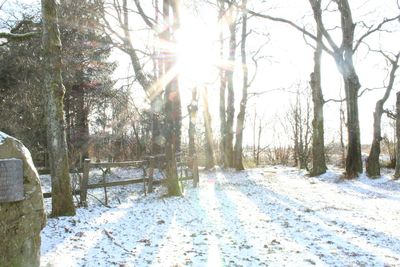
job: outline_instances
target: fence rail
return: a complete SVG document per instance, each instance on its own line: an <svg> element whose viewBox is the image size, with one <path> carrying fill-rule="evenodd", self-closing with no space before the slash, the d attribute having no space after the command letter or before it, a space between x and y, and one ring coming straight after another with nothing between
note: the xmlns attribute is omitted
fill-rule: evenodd
<svg viewBox="0 0 400 267"><path fill-rule="evenodd" d="M144 160L138 161L114 162L92 163L89 159L85 159L83 163L83 168L78 172L82 173L82 177L79 182L79 188L72 193L80 196L80 205L87 206L87 192L89 189L104 188L106 204L107 202L107 188L110 187L134 184L143 183L145 193L148 192L152 192L154 185L165 183L165 179L161 180L154 180L153 177L155 169L164 169L165 165L165 154L161 154L157 155L149 156ZM143 177L139 178L116 181L106 181L106 170L112 168L123 168L126 167L133 167L143 169ZM198 172L197 157L195 156L189 158L187 163L179 161L177 165L181 168L180 173L179 181L184 181L193 180L194 186L197 186L199 181ZM95 168L103 170L103 181L95 184L90 184L89 179L90 169L95 169ZM42 194L44 198L49 198L52 196L51 192L47 192ZM175 156L181 158L182 153L177 153ZM190 174L188 170L191 170Z"/></svg>

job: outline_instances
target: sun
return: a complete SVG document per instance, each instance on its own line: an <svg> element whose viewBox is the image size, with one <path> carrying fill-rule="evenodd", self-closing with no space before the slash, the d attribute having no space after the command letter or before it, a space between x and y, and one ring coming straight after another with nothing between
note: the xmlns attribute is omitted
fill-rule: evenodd
<svg viewBox="0 0 400 267"><path fill-rule="evenodd" d="M177 65L179 73L179 78L181 82L192 86L204 85L215 81L215 76L217 72L217 63L219 60L218 50L216 46L217 26L213 27L196 20L194 19L186 19L178 31L176 36L177 46Z"/></svg>

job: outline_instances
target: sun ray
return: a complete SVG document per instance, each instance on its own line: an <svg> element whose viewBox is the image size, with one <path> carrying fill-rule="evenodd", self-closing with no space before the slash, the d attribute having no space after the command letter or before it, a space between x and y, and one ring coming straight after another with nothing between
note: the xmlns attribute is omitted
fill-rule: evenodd
<svg viewBox="0 0 400 267"><path fill-rule="evenodd" d="M164 89L166 85L174 79L178 74L179 73L178 66L175 64L170 70L154 82L150 89L149 90L149 97L150 101L154 100L156 96L160 94Z"/></svg>

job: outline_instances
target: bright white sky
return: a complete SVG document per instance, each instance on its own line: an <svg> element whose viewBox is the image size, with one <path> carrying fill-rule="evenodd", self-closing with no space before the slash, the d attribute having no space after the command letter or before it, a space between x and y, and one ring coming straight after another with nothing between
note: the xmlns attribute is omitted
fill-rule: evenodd
<svg viewBox="0 0 400 267"><path fill-rule="evenodd" d="M249 91L254 93L282 88L288 88L292 92L299 83L302 88L308 87L309 76L313 68L313 50L305 44L303 36L292 28L273 22L257 18L251 18L249 22L249 28L265 34L270 34L270 41L262 50L260 54L263 58L259 60L259 66L256 78ZM254 105L257 109L257 113L263 115L269 132L265 142L269 143L274 136L272 129L281 125L271 125L278 121L282 121L291 101L293 94L280 91L275 91L251 99L248 111L252 114ZM248 1L258 6L250 5L251 9L275 16L290 18L299 25L305 25L311 32L314 26L308 1L291 1L273 0L263 4L258 4L258 1ZM383 87L387 74L385 62L380 56L368 52L365 46L361 46L355 57L355 64L362 86L361 90L368 88ZM398 9L394 0L374 1L356 0L351 1L355 23L362 20L368 25L379 22L385 17L391 17L397 15ZM370 143L372 138L372 115L376 100L382 97L383 89L375 92L367 93L360 98L359 108L362 143ZM342 88L342 81L334 62L328 55L324 53L322 66L323 72L323 87L325 99L333 98L338 99ZM366 39L373 49L381 49L397 53L400 40L399 24L394 23L387 29L393 29L398 32L378 34ZM326 128L326 141L338 140L339 116L339 104L330 103L325 106ZM204 25L204 29L212 28L215 21L213 12L204 7L199 9L197 16L188 14L186 27ZM248 36L248 58L251 72L254 68L249 55L256 50L266 41L267 37L253 33ZM238 80L235 90L236 103L240 101L241 93L240 69L236 68ZM197 30L189 32L187 39L194 40L201 38L202 31ZM329 17L327 21L328 25L336 25L339 21L337 17ZM251 132L249 120L247 120L247 143L251 143ZM204 52L194 52L199 54L203 53L207 54L211 49L194 46L194 48ZM218 86L209 86L216 91L212 98L218 103ZM395 104L392 96L387 102L386 106L391 107ZM355 32L358 37L365 31L361 28ZM213 114L218 115L215 103ZM338 38L336 43L340 43L340 35L336 34ZM240 54L236 53L239 62ZM399 83L397 80L395 91ZM193 51L193 47L187 48ZM392 92L393 97L396 92Z"/></svg>
<svg viewBox="0 0 400 267"><path fill-rule="evenodd" d="M289 87L292 92L298 83L303 88L307 87L310 74L313 68L312 49L306 45L302 36L292 28L273 22L253 17L249 21L249 28L257 32L249 35L248 40L248 57L250 72L250 77L254 72L254 66L251 62L251 54L270 38L259 54L258 69L257 75L249 91L254 92L259 92ZM218 84L213 83L217 77L214 67L218 53L217 41L218 29L216 11L199 1L195 1L195 11L193 11L193 1L186 0L182 9L182 26L179 37L178 53L179 63L182 67L181 78L183 105L182 110L186 113L190 88L196 85L200 87L207 86L211 102L210 106L216 133L218 128ZM259 115L264 117L264 122L268 124L268 132L265 138L265 144L270 143L273 136L272 128L281 127L277 121L281 121L291 102L292 94L279 91L274 91L250 99L248 111L253 115L255 106ZM314 26L309 5L307 0L293 1L272 0L262 4L257 1L249 1L250 8L267 14L289 18L301 25L305 25L311 31ZM355 57L355 65L363 88L381 87L384 83L386 76L385 62L378 56L368 52L365 46L361 46ZM370 0L352 0L351 4L353 9L353 17L356 22L363 20L369 25L379 22L385 17L391 17L399 13L395 0L374 1ZM375 92L367 93L361 97L359 102L361 134L362 143L370 143L372 138L372 114L376 100L383 95L383 91L379 90ZM342 85L341 78L332 59L325 54L323 58L323 87L325 99L338 98ZM388 51L397 52L400 36L399 23L392 23L390 28L397 32L377 34L367 40L374 49L381 48ZM339 116L338 109L338 104L330 103L325 106L326 124L326 143L338 139ZM128 58L119 52L113 58L117 59L120 66L117 70L116 77L128 77ZM241 94L240 70L237 65L235 96L236 102L240 102ZM147 46L150 40L148 35L139 36L134 32L136 42ZM330 17L326 22L333 25L338 22L338 17ZM251 137L250 120L247 120L246 137ZM143 94L139 88L135 88L133 94L141 98ZM392 107L395 102L392 96L387 102L386 107ZM250 144L252 138L248 138L244 141ZM15 3L15 0L8 0L8 3ZM398 90L399 80L394 88ZM363 31L357 30L358 37ZM139 23L135 23L139 27L144 26ZM268 38L261 34L269 34ZM237 57L240 62L239 51ZM197 62L194 66L191 62Z"/></svg>

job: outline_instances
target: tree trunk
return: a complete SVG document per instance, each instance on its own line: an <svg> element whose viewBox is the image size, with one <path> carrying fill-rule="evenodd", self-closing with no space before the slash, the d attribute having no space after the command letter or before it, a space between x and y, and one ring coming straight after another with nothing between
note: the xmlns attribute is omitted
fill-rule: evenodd
<svg viewBox="0 0 400 267"><path fill-rule="evenodd" d="M380 145L380 141L382 140L381 133L381 119L383 112L383 106L384 102L382 99L376 102L375 111L373 117L374 117L373 128L373 140L371 146L370 152L366 164L366 171L368 176L372 178L379 177L380 175L380 167L379 158L381 150Z"/></svg>
<svg viewBox="0 0 400 267"><path fill-rule="evenodd" d="M396 95L396 135L397 139L396 152L396 162L394 178L399 180L400 176L400 92L397 92Z"/></svg>
<svg viewBox="0 0 400 267"><path fill-rule="evenodd" d="M209 112L208 101L208 96L207 87L206 89L205 87L203 96L204 116L205 140L205 169L209 169L213 168L215 164L214 159L214 155L213 136L211 122L211 116Z"/></svg>
<svg viewBox="0 0 400 267"><path fill-rule="evenodd" d="M232 21L229 26L230 35L229 46L229 67L226 72L227 78L227 87L228 91L227 102L226 116L225 141L225 151L224 151L226 162L224 162L225 167L234 167L233 164L233 129L235 109L234 104L234 83L233 78L235 61L236 41L236 11L232 9L230 11L230 18Z"/></svg>
<svg viewBox="0 0 400 267"><path fill-rule="evenodd" d="M236 138L234 150L234 166L236 170L244 170L242 159L243 147L243 135L245 116L247 101L248 77L248 72L246 54L246 49L247 27L247 13L243 11L242 22L241 45L241 54L243 74L242 97L240 104L240 109L237 117L236 134ZM246 8L247 0L242 0L242 4L243 8Z"/></svg>
<svg viewBox="0 0 400 267"><path fill-rule="evenodd" d="M61 41L58 26L57 9L55 0L42 0L43 39L44 65L45 70L44 75L44 95L45 101L47 126L48 146L50 157L50 163L52 182L52 216L75 215L75 208L73 203L69 173L68 154L67 148L65 126L65 116L63 108L63 98L65 93L65 89L62 83L61 70Z"/></svg>
<svg viewBox="0 0 400 267"><path fill-rule="evenodd" d="M256 108L254 108L253 127L253 161L256 162L256 121L257 113Z"/></svg>
<svg viewBox="0 0 400 267"><path fill-rule="evenodd" d="M336 47L334 50L334 58L337 66L343 78L346 97L347 119L348 140L346 164L346 178L353 178L362 172L362 165L361 150L359 121L358 108L358 91L361 86L359 82L358 76L355 70L353 62L353 48L355 24L353 22L350 6L347 0L341 0L337 2L341 16L342 40L341 47Z"/></svg>
<svg viewBox="0 0 400 267"><path fill-rule="evenodd" d="M162 153L162 149L165 143L160 134L160 116L162 109L162 100L161 96L157 96L151 103L151 140L152 144L151 147L151 152L154 156L155 155Z"/></svg>
<svg viewBox="0 0 400 267"><path fill-rule="evenodd" d="M192 158L196 153L195 141L196 129L196 122L198 106L197 103L197 89L193 87L192 92L192 97L191 102L188 106L189 122L189 127L188 131L189 139L189 157Z"/></svg>
<svg viewBox="0 0 400 267"><path fill-rule="evenodd" d="M327 29L325 29L322 19L322 12L320 7L321 1L319 0L309 0L310 3L313 9L314 17L317 22L318 27L329 44L333 51L329 53L333 56L336 63L336 65L343 78L346 96L348 140L346 164L346 178L353 178L362 172L362 165L358 108L358 91L361 86L353 63L353 56L354 52L353 48L355 23L354 25L351 10L348 0L339 0L335 1L340 12L341 20L342 42L339 46L335 44Z"/></svg>
<svg viewBox="0 0 400 267"><path fill-rule="evenodd" d="M162 90L158 90L155 92L149 92L152 94L150 99L151 101L151 135L152 140L151 153L154 155L163 153L162 149L164 145L164 143L160 134L161 121L160 119L163 111L163 107ZM162 57L159 56L158 58L154 57L153 59L154 65L154 80L160 80L164 73L163 70L163 66ZM157 25L160 23L159 18L159 14L161 14L159 7L159 0L156 0L154 8L155 8L155 21ZM155 47L155 55L157 50L158 54L160 51L160 47ZM142 85L145 86L147 82Z"/></svg>
<svg viewBox="0 0 400 267"><path fill-rule="evenodd" d="M346 178L353 178L359 175L358 174L362 172L362 162L361 153L360 132L359 124L358 107L358 92L360 85L358 81L358 77L355 72L351 65L352 73L350 76L345 75L344 77L346 97L347 111L347 116L348 142L346 164Z"/></svg>
<svg viewBox="0 0 400 267"><path fill-rule="evenodd" d="M324 136L324 123L323 110L324 102L321 84L321 66L322 44L322 33L318 26L317 33L317 41L316 48L314 54L314 71L311 75L311 79L310 83L312 92L313 110L313 118L312 125L313 129L312 142L312 169L310 175L315 176L325 173L327 169L325 159Z"/></svg>
<svg viewBox="0 0 400 267"><path fill-rule="evenodd" d="M77 137L75 138L78 151L79 149L80 154L84 159L89 157L88 151L89 141L89 137L88 108L85 104L85 92L83 86L76 86L76 108L76 126L75 124Z"/></svg>
<svg viewBox="0 0 400 267"><path fill-rule="evenodd" d="M220 129L220 143L219 147L220 151L219 165L225 165L226 162L228 162L227 155L225 154L226 146L226 105L225 101L226 95L226 74L225 70L221 68L219 72L220 79L219 102ZM224 44L223 31L221 27L219 35L220 49L220 58L223 59L224 57ZM225 12L224 7L224 0L219 0L218 2L220 6L219 9L219 20L221 20Z"/></svg>
<svg viewBox="0 0 400 267"><path fill-rule="evenodd" d="M395 74L398 67L397 63L399 59L400 53L393 59L395 60L390 59L392 66L389 78L389 83L387 87L384 95L381 99L377 101L374 114L374 121L373 125L374 129L373 134L373 139L369 156L366 165L366 171L368 176L372 178L380 176L380 166L379 162L380 150L380 141L382 140L381 133L381 119L383 112L383 107L386 101L389 97L391 90L392 90L395 78ZM388 57L384 53L384 56Z"/></svg>
<svg viewBox="0 0 400 267"><path fill-rule="evenodd" d="M135 77L143 88L148 94L152 94L154 92L148 92L151 88L152 82L146 75L144 72L138 56L136 50L133 45L132 40L129 29L130 28L129 23L129 18L128 13L129 11L127 3L127 0L123 0L123 5L122 9L123 17L123 21L120 20L123 30L124 34L124 47L123 51L127 53L131 60L132 66L135 72ZM120 10L120 7L115 6L116 10ZM150 99L152 99L151 97L150 95Z"/></svg>
<svg viewBox="0 0 400 267"><path fill-rule="evenodd" d="M151 153L154 155L162 152L165 141L160 134L160 126L161 114L163 110L163 100L161 95L164 88L162 88L162 83L156 83L146 75L141 64L137 51L134 47L129 29L130 28L129 19L129 10L127 0L123 0L122 15L123 19L120 23L124 33L124 48L121 50L129 55L135 74L135 76L138 82L144 90L149 98L151 103L151 117L152 123L151 128L152 140ZM161 58L156 63L158 66L158 79L160 79L164 73L164 64ZM158 8L158 1L156 1L155 12L157 21L158 23L158 14L161 13ZM115 9L119 12L120 9L116 4ZM159 37L163 39L164 37L162 32ZM156 69L154 73L157 73Z"/></svg>
<svg viewBox="0 0 400 267"><path fill-rule="evenodd" d="M180 144L181 106L178 83L178 78L174 77L166 86L165 93L166 138L166 159L167 163L166 172L168 192L169 196L178 196L182 195L181 189L179 184L175 153L179 150ZM179 19L177 11L177 2L171 3L171 0L164 0L163 7L164 21L168 24L170 16L170 6L174 12L173 17L174 21L174 25L169 25L163 34L164 40L168 42L173 42L171 35L173 31L179 24ZM164 62L165 66L165 73L170 72L175 62L175 55L170 51L165 51L166 57Z"/></svg>
<svg viewBox="0 0 400 267"><path fill-rule="evenodd" d="M341 167L343 167L345 166L346 156L346 148L344 142L344 135L345 117L343 108L343 104L341 101L340 106L340 111L339 109L340 115L340 127L339 132L340 130L340 139L341 157Z"/></svg>
<svg viewBox="0 0 400 267"><path fill-rule="evenodd" d="M261 118L259 121L258 135L257 146L256 161L256 165L257 167L260 163L261 144L261 135L262 131Z"/></svg>

